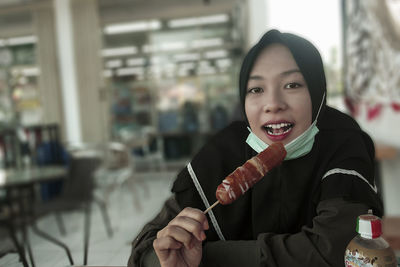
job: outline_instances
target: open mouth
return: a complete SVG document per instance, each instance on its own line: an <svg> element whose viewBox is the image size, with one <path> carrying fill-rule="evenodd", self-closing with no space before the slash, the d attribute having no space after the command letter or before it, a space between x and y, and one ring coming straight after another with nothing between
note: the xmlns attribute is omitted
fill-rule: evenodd
<svg viewBox="0 0 400 267"><path fill-rule="evenodd" d="M263 126L264 130L270 135L277 136L285 134L289 132L290 132L294 125L294 124L286 122L281 122L283 123L279 123L267 124Z"/></svg>

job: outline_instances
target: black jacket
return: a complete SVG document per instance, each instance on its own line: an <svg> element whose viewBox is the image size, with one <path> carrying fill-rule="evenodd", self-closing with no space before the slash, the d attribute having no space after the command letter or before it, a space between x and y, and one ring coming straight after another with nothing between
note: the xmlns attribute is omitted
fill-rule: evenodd
<svg viewBox="0 0 400 267"><path fill-rule="evenodd" d="M212 210L226 241L220 241L214 226L210 226L204 246L202 262L204 266L241 266L244 260L247 266L343 266L343 255L347 244L355 235L355 225L357 216L372 208L375 215L382 216L382 204L374 186L374 146L368 135L363 132L352 118L334 109L327 107L317 124L320 131L316 136L315 142L310 153L300 158L286 161L270 172L250 190L230 205L225 206L219 205ZM215 190L225 177L256 153L245 143L248 133L245 122L235 122L214 136L194 158L191 163L192 168L204 191L209 203L215 202ZM157 218L148 224L140 234L134 244L129 266L139 266L140 261L145 262L147 258L154 258L151 245L157 231L161 229L183 208L187 206L198 208L202 210L206 208L195 187L187 167L179 173L172 189L174 194Z"/></svg>

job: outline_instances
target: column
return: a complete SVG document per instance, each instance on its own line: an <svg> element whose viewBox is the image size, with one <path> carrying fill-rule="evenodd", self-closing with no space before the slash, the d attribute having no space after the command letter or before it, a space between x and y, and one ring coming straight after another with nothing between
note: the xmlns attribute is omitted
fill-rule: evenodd
<svg viewBox="0 0 400 267"><path fill-rule="evenodd" d="M80 105L82 128L82 139L86 142L102 142L108 139L109 127L109 106L107 96L104 87L104 81L102 73L101 42L101 29L99 19L97 0L71 0L71 5L73 16L73 22L74 40L77 78L77 82L79 90L78 94L80 101Z"/></svg>
<svg viewBox="0 0 400 267"><path fill-rule="evenodd" d="M248 19L247 24L248 29L248 33L246 45L247 49L254 45L269 28L268 17L268 0L247 0Z"/></svg>
<svg viewBox="0 0 400 267"><path fill-rule="evenodd" d="M54 0L54 10L56 17L56 31L58 52L57 55L59 66L62 92L63 106L65 122L66 141L69 143L80 143L82 140L82 136L80 112L80 108L78 96L78 92L75 63L74 46L74 42L71 21L71 15L70 0Z"/></svg>
<svg viewBox="0 0 400 267"><path fill-rule="evenodd" d="M64 131L64 120L63 103L60 82L60 76L57 59L56 37L54 23L55 19L52 5L50 4L47 6L34 9L33 13L34 29L34 34L38 37L37 50L38 65L40 66L39 87L38 87L43 114L42 115L42 122L46 124L53 123L57 123L60 127L60 131L62 134L61 139L65 140Z"/></svg>

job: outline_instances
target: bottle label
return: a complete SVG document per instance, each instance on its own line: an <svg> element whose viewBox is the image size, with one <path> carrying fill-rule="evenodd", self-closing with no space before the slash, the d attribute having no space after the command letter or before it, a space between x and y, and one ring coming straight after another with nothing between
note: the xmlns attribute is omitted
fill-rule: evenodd
<svg viewBox="0 0 400 267"><path fill-rule="evenodd" d="M351 242L346 249L344 258L346 267L369 267L378 266L393 267L397 267L397 264L395 256L393 252L390 248L382 249L368 249L354 243L355 242Z"/></svg>

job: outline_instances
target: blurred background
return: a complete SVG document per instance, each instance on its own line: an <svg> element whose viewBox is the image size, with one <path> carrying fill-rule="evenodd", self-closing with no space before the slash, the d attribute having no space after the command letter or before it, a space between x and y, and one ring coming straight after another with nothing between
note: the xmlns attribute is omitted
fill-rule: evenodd
<svg viewBox="0 0 400 267"><path fill-rule="evenodd" d="M400 217L400 159L397 153L400 143L400 0L330 0L326 1L310 0L11 0L0 0L0 169L0 198L7 202L13 185L8 185L10 172L36 169L42 166L62 166L66 171L65 179L32 182L33 202L41 208L64 195L71 176L92 179L85 194L91 196L83 201L89 207L100 197L108 211L112 233L101 224L93 224L94 217L103 220L103 209L93 208L93 213L84 212L92 217L88 264L125 266L130 250L130 243L146 221L156 214L169 193L172 180L211 135L231 122L241 118L238 97L238 73L244 54L271 27L300 35L312 41L322 54L328 85L328 104L353 116L373 139L376 146L377 183L384 202L386 216ZM82 233L86 228L82 214L73 209L65 215L64 224L68 234L58 232L55 220L50 213L23 220L16 232L22 239L25 228L37 266L63 266L72 265L62 250L36 236L30 228L33 220L70 246L76 262L80 263L86 256ZM0 266L20 266L18 251L5 233L0 234Z"/></svg>

